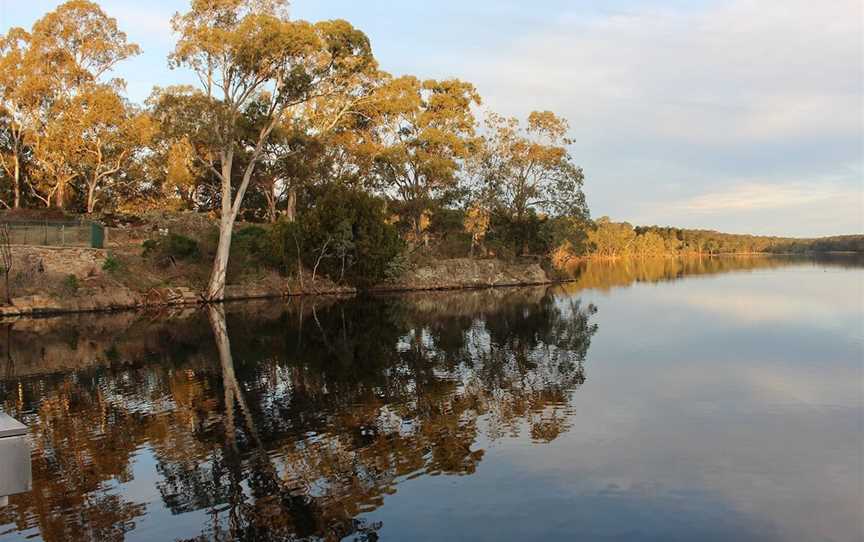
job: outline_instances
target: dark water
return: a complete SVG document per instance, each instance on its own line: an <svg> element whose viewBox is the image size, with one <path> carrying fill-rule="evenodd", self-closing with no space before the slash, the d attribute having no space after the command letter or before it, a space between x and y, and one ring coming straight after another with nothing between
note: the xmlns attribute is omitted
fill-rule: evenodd
<svg viewBox="0 0 864 542"><path fill-rule="evenodd" d="M847 257L823 261L758 258L691 260L585 266L574 283L556 287L407 295L348 300L314 299L228 305L224 312L195 310L158 315L130 313L21 321L0 328L0 408L31 426L33 492L12 496L0 512L0 540L452 540L864 540L864 379L864 267Z"/></svg>

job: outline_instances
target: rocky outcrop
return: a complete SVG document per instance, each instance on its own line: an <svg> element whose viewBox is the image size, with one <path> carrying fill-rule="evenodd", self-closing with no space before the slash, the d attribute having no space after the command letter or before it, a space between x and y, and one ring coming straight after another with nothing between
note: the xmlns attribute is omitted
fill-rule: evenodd
<svg viewBox="0 0 864 542"><path fill-rule="evenodd" d="M17 297L13 298L11 305L0 307L0 316L38 316L65 313L105 311L133 308L145 305L144 300L140 294L123 287L96 289L82 288L74 294L61 297L54 297L40 294Z"/></svg>
<svg viewBox="0 0 864 542"><path fill-rule="evenodd" d="M107 250L79 247L12 245L11 250L13 259L12 272L31 274L42 273L59 277L73 275L80 279L101 274L103 266L108 256Z"/></svg>
<svg viewBox="0 0 864 542"><path fill-rule="evenodd" d="M39 294L12 298L12 305L0 306L0 317L10 319L21 317L40 316L69 313L95 312L190 305L203 303L201 293L186 287L177 287L155 288L144 293L136 292L125 287L118 285L110 288L81 288L73 295L58 297ZM276 298L300 295L349 295L357 292L354 288L337 286L330 284L321 284L319 288L310 288L300 291L283 288L269 288L253 285L230 285L226 287L225 300Z"/></svg>
<svg viewBox="0 0 864 542"><path fill-rule="evenodd" d="M453 259L439 260L409 271L399 279L376 289L381 290L424 290L451 289L546 284L552 282L537 262L508 262L492 259L481 259L459 258Z"/></svg>

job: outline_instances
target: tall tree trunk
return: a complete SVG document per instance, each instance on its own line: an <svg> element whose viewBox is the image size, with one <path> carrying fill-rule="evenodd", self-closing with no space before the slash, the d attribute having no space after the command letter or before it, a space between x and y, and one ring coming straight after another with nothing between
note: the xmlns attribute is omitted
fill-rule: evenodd
<svg viewBox="0 0 864 542"><path fill-rule="evenodd" d="M228 156L222 158L222 194L219 236L215 257L207 290L205 296L208 301L217 301L223 299L227 274L227 270L235 218L232 207L231 178L233 157L229 151Z"/></svg>
<svg viewBox="0 0 864 542"><path fill-rule="evenodd" d="M271 189L269 189L266 197L267 205L267 215L269 223L275 223L277 219L277 202L276 198Z"/></svg>
<svg viewBox="0 0 864 542"><path fill-rule="evenodd" d="M297 191L293 188L289 188L285 215L288 222L294 222L296 218L296 213Z"/></svg>
<svg viewBox="0 0 864 542"><path fill-rule="evenodd" d="M95 209L95 193L96 183L95 182L91 183L88 183L87 206L87 214L92 214Z"/></svg>
<svg viewBox="0 0 864 542"><path fill-rule="evenodd" d="M230 210L227 214L223 214L220 220L220 232L213 266L207 292L207 299L211 301L215 301L223 299L225 286L227 275L227 267L229 258L232 239L234 219Z"/></svg>
<svg viewBox="0 0 864 542"><path fill-rule="evenodd" d="M56 201L55 201L57 209L63 210L65 206L65 185L67 181L63 180L58 181L58 185L55 196Z"/></svg>
<svg viewBox="0 0 864 542"><path fill-rule="evenodd" d="M414 232L415 242L419 242L421 238L422 234L421 224L422 218L422 212L418 214L416 212L415 215L412 219Z"/></svg>
<svg viewBox="0 0 864 542"><path fill-rule="evenodd" d="M233 226L241 209L242 202L254 171L254 166L260 151L260 142L258 147L246 167L236 193L232 194L231 185L231 177L233 158L233 150L222 156L222 211L220 219L220 231L216 254L206 295L207 301L218 301L224 299L224 292L227 274L227 267L229 258L233 232Z"/></svg>
<svg viewBox="0 0 864 542"><path fill-rule="evenodd" d="M20 161L17 152L13 158L14 167L13 168L13 187L14 197L13 208L16 209L20 208Z"/></svg>
<svg viewBox="0 0 864 542"><path fill-rule="evenodd" d="M233 226L240 211L245 194L253 174L256 162L261 154L264 143L277 122L278 117L274 117L268 126L261 130L256 146L249 159L236 193L232 193L231 185L234 148L228 147L227 151L220 151L221 171L222 212L220 219L220 231L216 254L206 295L207 301L218 301L223 300L227 274L227 268L233 232Z"/></svg>

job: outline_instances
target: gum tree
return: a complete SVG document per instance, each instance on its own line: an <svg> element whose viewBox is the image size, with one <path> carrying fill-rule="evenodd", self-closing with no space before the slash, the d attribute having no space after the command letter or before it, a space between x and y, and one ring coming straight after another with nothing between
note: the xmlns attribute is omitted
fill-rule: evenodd
<svg viewBox="0 0 864 542"><path fill-rule="evenodd" d="M455 79L438 81L434 80L421 81L411 76L404 76L390 81L379 90L384 105L381 109L382 121L379 131L380 147L375 159L377 171L386 191L397 197L403 204L417 239L422 235L424 213L429 210L435 200L456 186L458 173L462 164L472 153L476 122L470 106L480 104L480 97L472 84Z"/></svg>
<svg viewBox="0 0 864 542"><path fill-rule="evenodd" d="M487 116L483 150L477 155L480 183L480 196L498 216L517 228L523 229L538 212L554 218L566 218L581 223L588 219L588 209L582 189L584 178L582 169L575 164L567 148L572 142L567 136L568 122L548 111L536 111L529 114L527 125L522 126L517 118L508 118L492 113ZM524 237L517 248L517 252L524 252Z"/></svg>
<svg viewBox="0 0 864 542"><path fill-rule="evenodd" d="M86 213L94 213L99 190L103 190L110 180L117 178L123 168L140 148L146 145L152 134L152 126L148 116L138 112L120 96L116 89L109 85L92 85L75 96L73 109L78 112L76 126L80 135L82 176L86 190Z"/></svg>
<svg viewBox="0 0 864 542"><path fill-rule="evenodd" d="M118 27L116 19L107 16L96 3L85 0L69 0L36 21L29 33L19 29L11 29L0 43L0 93L5 116L4 139L11 141L12 151L4 164L11 164L17 200L20 200L20 162L22 149L26 146L38 171L34 172L35 182L28 182L33 195L47 205L64 206L70 185L81 173L75 169L80 162L84 136L81 127L81 95L96 85L103 85L119 92L125 84L121 79L101 81L120 62L141 52L136 44L128 42L125 34Z"/></svg>
<svg viewBox="0 0 864 542"><path fill-rule="evenodd" d="M212 110L213 129L206 146L192 144L201 151L198 158L220 180L221 208L219 241L205 298L209 300L223 299L233 227L254 173L274 129L288 118L300 116L305 106L322 99L342 100L346 105L336 112L342 115L350 112L352 102L358 98L358 78L371 71L377 71L367 36L344 21L338 20L315 23L287 20L286 0L193 0L189 12L173 16L172 25L179 38L169 62L172 67L186 66L196 73ZM255 105L251 133L247 115L249 107Z"/></svg>
<svg viewBox="0 0 864 542"><path fill-rule="evenodd" d="M0 36L0 165L11 180L13 199L12 207L19 208L21 203L21 182L23 157L26 147L27 130L32 126L33 114L38 106L38 93L31 88L27 77L28 71L25 65L25 56L29 46L30 34L20 28L11 28L6 35Z"/></svg>

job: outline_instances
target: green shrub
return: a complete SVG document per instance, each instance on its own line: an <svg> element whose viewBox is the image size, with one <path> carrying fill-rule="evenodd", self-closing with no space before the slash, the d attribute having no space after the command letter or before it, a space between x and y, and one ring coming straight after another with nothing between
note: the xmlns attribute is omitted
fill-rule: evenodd
<svg viewBox="0 0 864 542"><path fill-rule="evenodd" d="M395 257L388 262L384 274L384 278L387 280L396 280L407 272L410 266L410 260L407 251L402 250Z"/></svg>
<svg viewBox="0 0 864 542"><path fill-rule="evenodd" d="M305 233L299 221L290 222L282 220L274 224L269 233L268 239L266 261L282 274L287 275L294 275L297 269L298 257L302 255L305 242Z"/></svg>
<svg viewBox="0 0 864 542"><path fill-rule="evenodd" d="M465 212L460 209L437 208L432 212L430 222L428 227L428 231L433 234L440 237L445 237L449 235L464 233L464 226Z"/></svg>
<svg viewBox="0 0 864 542"><path fill-rule="evenodd" d="M143 256L146 258L151 258L160 263L172 263L178 260L188 260L198 256L200 252L198 246L198 242L188 237L172 232L165 236L152 240L146 240L143 244Z"/></svg>
<svg viewBox="0 0 864 542"><path fill-rule="evenodd" d="M557 248L567 243L576 254L585 254L587 251L587 236L588 226L582 219L575 217L559 217L549 219L542 224L540 231L540 236L544 241L547 247L547 251L553 251Z"/></svg>
<svg viewBox="0 0 864 542"><path fill-rule="evenodd" d="M143 251L142 252L142 256L146 258L153 256L158 249L159 244L156 240L150 239L146 239L142 244Z"/></svg>
<svg viewBox="0 0 864 542"><path fill-rule="evenodd" d="M305 268L310 271L318 265L317 273L326 275L337 281L342 280L361 287L372 285L385 279L392 270L391 262L404 251L405 246L394 225L388 223L385 202L380 198L342 186L329 186L316 189L305 208L301 209L295 222L281 222L274 226L267 253L283 272L295 273L298 256Z"/></svg>
<svg viewBox="0 0 864 542"><path fill-rule="evenodd" d="M229 275L237 275L248 270L257 270L267 267L278 267L278 263L270 256L273 252L271 245L273 241L268 230L259 226L250 226L239 230L233 234L229 262Z"/></svg>
<svg viewBox="0 0 864 542"><path fill-rule="evenodd" d="M490 221L490 225L485 240L485 245L497 256L503 258L528 254L545 254L550 250L549 241L544 234L545 224L548 218L537 215L532 209L527 215L520 220L501 214L493 214Z"/></svg>
<svg viewBox="0 0 864 542"><path fill-rule="evenodd" d="M104 262L102 266L103 271L113 274L121 270L121 263L119 259L115 256L113 254L109 254Z"/></svg>
<svg viewBox="0 0 864 542"><path fill-rule="evenodd" d="M193 239L179 234L171 233L166 237L166 252L177 259L189 259L199 254L198 243Z"/></svg>
<svg viewBox="0 0 864 542"><path fill-rule="evenodd" d="M80 286L77 276L70 274L63 279L63 289L69 294L73 294L77 292Z"/></svg>

